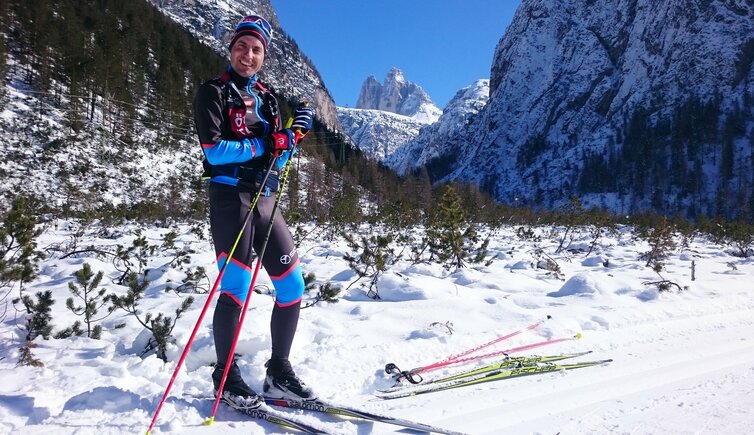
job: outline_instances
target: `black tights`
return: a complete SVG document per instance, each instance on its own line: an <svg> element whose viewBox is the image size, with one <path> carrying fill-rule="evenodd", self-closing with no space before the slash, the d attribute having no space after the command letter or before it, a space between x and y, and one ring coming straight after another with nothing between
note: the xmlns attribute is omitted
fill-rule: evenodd
<svg viewBox="0 0 754 435"><path fill-rule="evenodd" d="M225 294L221 294L214 312L213 323L213 332L218 364L224 366L237 330L242 307L230 297ZM288 359L296 330L300 312L300 302L289 306L283 307L276 304L273 309L270 325L271 329L272 353L272 359Z"/></svg>

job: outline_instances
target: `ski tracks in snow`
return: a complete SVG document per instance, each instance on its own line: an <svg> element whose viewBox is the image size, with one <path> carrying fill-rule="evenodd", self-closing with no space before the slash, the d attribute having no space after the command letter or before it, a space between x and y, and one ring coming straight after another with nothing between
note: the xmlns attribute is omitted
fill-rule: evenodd
<svg viewBox="0 0 754 435"><path fill-rule="evenodd" d="M743 309L732 313L720 313L671 319L661 322L612 329L599 334L598 351L582 360L614 358L613 362L604 366L495 382L462 391L439 393L425 402L427 407L441 406L439 400L461 399L455 413L445 415L435 424L461 428L473 434L493 433L546 435L593 434L744 434L754 425L754 416L746 417L754 400L754 340L750 337L754 329L754 309ZM740 414L734 418L728 418L732 413Z"/></svg>

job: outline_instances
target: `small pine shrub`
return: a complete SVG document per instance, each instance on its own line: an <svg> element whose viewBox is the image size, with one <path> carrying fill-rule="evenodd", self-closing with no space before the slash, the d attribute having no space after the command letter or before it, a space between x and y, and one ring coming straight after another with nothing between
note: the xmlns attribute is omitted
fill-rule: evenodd
<svg viewBox="0 0 754 435"><path fill-rule="evenodd" d="M314 274L312 273L304 275L305 289L306 293L310 293L316 289L313 300L309 301L302 309L311 307L320 302L335 303L339 301L338 297L342 289L338 286L334 286L331 282L327 282L318 286L315 285L316 278Z"/></svg>
<svg viewBox="0 0 754 435"><path fill-rule="evenodd" d="M88 263L84 263L83 268L74 273L76 282L69 282L69 291L75 296L66 299L66 307L78 316L82 316L87 331L82 331L78 334L80 330L74 327L72 331L73 335L81 335L85 332L87 337L97 339L101 338L102 326L94 324L104 319L112 312L110 311L103 316L97 316L101 307L109 301L104 288L97 289L101 282L104 275L102 270L95 275ZM82 301L83 305L76 306L74 297Z"/></svg>
<svg viewBox="0 0 754 435"><path fill-rule="evenodd" d="M664 266L663 261L669 256L672 251L676 249L676 244L674 240L674 228L665 217L656 222L653 226L638 226L636 230L638 237L645 240L650 246L650 250L642 254L642 258L646 259L646 266L651 267L654 271L659 272L663 270Z"/></svg>
<svg viewBox="0 0 754 435"><path fill-rule="evenodd" d="M354 236L343 232L343 236L353 253L346 254L342 257L347 261L350 268L355 271L357 275L357 279L350 284L348 288L363 278L369 279L367 293L374 299L379 299L379 291L377 284L380 276L392 266L396 260L394 249L390 246L393 241L392 236L388 235L382 236L378 235L364 236L357 240Z"/></svg>
<svg viewBox="0 0 754 435"><path fill-rule="evenodd" d="M28 295L23 295L20 300L26 312L27 316L25 324L26 333L25 341L31 341L40 336L45 339L49 339L52 332L51 319L52 321L51 308L55 302L52 296L52 292L49 290L36 293L36 301ZM16 299L14 302L18 303L20 299Z"/></svg>
<svg viewBox="0 0 754 435"><path fill-rule="evenodd" d="M162 313L155 314L147 312L142 318L138 308L139 302L143 299L144 293L150 282L142 275L132 272L128 276L128 292L124 297L113 294L109 297L112 303L110 310L122 309L133 316L142 326L151 332L152 335L141 355L146 355L155 350L157 357L167 362L167 345L172 341L172 333L177 321L182 315L194 302L194 298L190 296L183 300L180 307L175 312L175 317L166 316Z"/></svg>
<svg viewBox="0 0 754 435"><path fill-rule="evenodd" d="M429 250L446 269L456 268L455 270L465 267L467 262L474 259L478 254L477 244L479 243L479 238L474 224L468 222L468 217L462 206L461 199L451 185L447 185L444 191L438 206L431 211L427 230Z"/></svg>
<svg viewBox="0 0 754 435"><path fill-rule="evenodd" d="M18 364L20 366L44 367L44 365L41 361L33 355L32 350L36 345L31 341L26 341L24 346L20 348L20 352Z"/></svg>

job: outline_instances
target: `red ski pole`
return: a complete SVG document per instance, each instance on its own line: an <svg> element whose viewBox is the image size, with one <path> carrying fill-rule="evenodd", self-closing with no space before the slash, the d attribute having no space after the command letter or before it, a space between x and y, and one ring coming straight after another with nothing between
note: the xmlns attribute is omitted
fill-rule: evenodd
<svg viewBox="0 0 754 435"><path fill-rule="evenodd" d="M179 371L182 366L209 307L213 297L221 282L228 265L242 236L255 207L261 194L262 189L260 188L249 207L238 235L229 253L226 261L221 269L209 294L203 308L186 345L176 366L164 393L157 407L146 434L150 435L160 412L178 375ZM269 175L277 159L277 151L273 156L261 185L264 186Z"/></svg>
<svg viewBox="0 0 754 435"><path fill-rule="evenodd" d="M281 180L276 199L274 204L268 229L259 254L251 282L248 295L244 304L234 338L228 354L227 361L231 361L235 352L236 345L237 345L248 308L252 292L259 273L266 248L271 234L274 217L279 205L284 190L284 186L290 169L291 158L286 163L284 174ZM214 421L215 416L217 411L229 370L232 364L226 363L216 396L211 416L203 423L210 426ZM296 135L297 139L296 144L304 137L297 129ZM292 119L288 121L287 127L290 127ZM296 145L290 151L291 156Z"/></svg>
<svg viewBox="0 0 754 435"><path fill-rule="evenodd" d="M412 373L419 373L446 366L457 362L473 360L474 359L461 359L461 358L477 351L513 337L522 333L536 328L543 324L547 320L552 319L549 315L544 319L536 322L526 327L497 338L493 340L468 350L449 357L444 360L425 366L411 370Z"/></svg>

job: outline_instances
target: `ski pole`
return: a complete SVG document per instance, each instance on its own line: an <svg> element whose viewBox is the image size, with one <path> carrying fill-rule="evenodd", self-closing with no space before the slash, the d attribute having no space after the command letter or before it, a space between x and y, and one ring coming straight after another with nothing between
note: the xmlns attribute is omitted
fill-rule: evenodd
<svg viewBox="0 0 754 435"><path fill-rule="evenodd" d="M446 365L458 364L503 355L519 352L566 341L578 340L582 338L581 333L578 333L570 337L563 337L530 344L520 346L508 349L477 356L458 359L450 362Z"/></svg>
<svg viewBox="0 0 754 435"><path fill-rule="evenodd" d="M406 371L402 371L394 364L388 364L385 369L388 374L392 374L399 383L404 378L414 385L420 383L424 380L418 373L424 372L451 365L459 364L489 358L519 352L566 341L578 340L582 338L582 334L578 333L570 337L563 337L525 345L520 346L508 349L471 357L461 358L446 362L441 366L437 366L417 372L413 370Z"/></svg>
<svg viewBox="0 0 754 435"><path fill-rule="evenodd" d="M543 324L547 320L551 319L550 314L544 319L536 322L524 328L518 330L497 338L491 341L447 358L445 360L419 368L410 370L414 373L417 373L430 370L454 363L461 358L477 351L513 337L522 333L536 328Z"/></svg>
<svg viewBox="0 0 754 435"><path fill-rule="evenodd" d="M182 366L209 307L213 297L218 287L221 282L228 265L235 251L260 197L262 190L276 162L278 156L278 152L274 153L270 165L266 172L259 189L249 207L240 230L223 266L218 274L196 323L194 327L187 343L176 366L164 393L157 407L151 422L147 431L147 435L151 435L150 434L156 422L161 409L164 404Z"/></svg>
<svg viewBox="0 0 754 435"><path fill-rule="evenodd" d="M386 364L385 369L386 373L399 375L398 380L405 374L416 375L423 372L446 366L453 363L457 360L470 354L492 345L508 339L527 331L537 328L547 320L551 319L551 315L547 315L545 319L540 320L516 331L512 332L470 349L455 355L453 355L441 361L430 364L425 366L412 369L406 372L402 372L398 373L396 365L392 363ZM407 379L411 382L411 377Z"/></svg>
<svg viewBox="0 0 754 435"><path fill-rule="evenodd" d="M284 192L283 191L292 159L289 158L286 164L283 176L280 183L271 215L270 222L262 244L249 288L249 293L244 304L234 338L231 345L227 359L227 361L231 361L237 345L248 308L254 286L258 276L266 249L272 230L275 216ZM231 364L226 363L216 396L211 416L203 423L210 426L214 421L227 377ZM299 141L305 136L300 130L295 133ZM285 128L289 128L293 120L289 119ZM290 150L291 156L298 142L298 140Z"/></svg>

